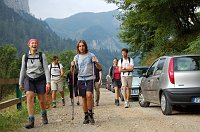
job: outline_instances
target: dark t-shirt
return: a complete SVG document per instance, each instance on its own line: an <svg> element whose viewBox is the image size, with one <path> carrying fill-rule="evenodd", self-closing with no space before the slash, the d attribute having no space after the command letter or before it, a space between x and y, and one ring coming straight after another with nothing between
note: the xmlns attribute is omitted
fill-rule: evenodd
<svg viewBox="0 0 200 132"><path fill-rule="evenodd" d="M72 74L70 71L67 75L67 82L69 79L69 85L72 86L73 85ZM74 77L74 86L78 85L77 84L78 76L77 78L78 74L79 73L75 72Z"/></svg>

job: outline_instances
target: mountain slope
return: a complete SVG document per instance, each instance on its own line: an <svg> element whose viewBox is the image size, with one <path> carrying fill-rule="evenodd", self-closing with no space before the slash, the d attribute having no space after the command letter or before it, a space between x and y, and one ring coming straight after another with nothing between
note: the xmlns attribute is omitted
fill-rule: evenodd
<svg viewBox="0 0 200 132"><path fill-rule="evenodd" d="M116 19L114 16L118 14L117 10L113 11L100 13L92 13L90 12L80 13L67 18L61 19L59 19L49 18L45 20L54 31L60 36L64 38L68 37L74 39L85 39L88 43L90 48L96 49L105 48L103 49L122 50L120 49L126 45L121 43L120 43L118 37L117 39L117 34L120 23Z"/></svg>
<svg viewBox="0 0 200 132"><path fill-rule="evenodd" d="M16 13L13 9L9 8L5 5L3 1L0 1L0 37L0 45L10 44L14 44L17 48L20 55L22 53L27 52L27 48L26 44L28 40L29 39L33 37L39 39L40 43L40 48L44 51L50 51L55 50L53 51L63 50L69 48L74 48L73 43L74 43L72 40L68 39L68 41L60 38L51 30L46 22L39 20L35 18L29 14L23 12L19 13Z"/></svg>

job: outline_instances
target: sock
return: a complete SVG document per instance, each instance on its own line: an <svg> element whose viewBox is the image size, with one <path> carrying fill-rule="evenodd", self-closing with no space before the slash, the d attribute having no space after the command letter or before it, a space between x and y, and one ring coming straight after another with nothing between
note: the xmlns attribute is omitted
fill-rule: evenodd
<svg viewBox="0 0 200 132"><path fill-rule="evenodd" d="M41 112L42 114L42 115L47 113L47 111L45 110Z"/></svg>
<svg viewBox="0 0 200 132"><path fill-rule="evenodd" d="M33 114L32 116L27 117L29 118L34 118Z"/></svg>

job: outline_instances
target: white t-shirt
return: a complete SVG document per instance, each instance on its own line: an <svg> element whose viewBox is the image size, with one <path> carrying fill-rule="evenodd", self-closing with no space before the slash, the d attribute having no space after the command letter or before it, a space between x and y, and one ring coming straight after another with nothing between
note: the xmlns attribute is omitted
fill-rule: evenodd
<svg viewBox="0 0 200 132"><path fill-rule="evenodd" d="M50 70L51 80L55 80L55 81L60 79L61 69L63 68L62 64L59 64L59 66L54 64L55 63L51 63L53 64L48 65L49 70ZM60 69L59 67L60 65ZM51 66L52 65L52 68ZM51 68L52 69L50 69L50 68Z"/></svg>
<svg viewBox="0 0 200 132"><path fill-rule="evenodd" d="M129 59L128 58L126 59L123 58L123 62L121 64L121 58L118 62L118 66L124 68L129 67L127 66L133 65L134 67L134 63L132 58L130 58L130 62L129 64ZM132 71L130 72L123 72L125 73L121 72L121 76L132 76Z"/></svg>

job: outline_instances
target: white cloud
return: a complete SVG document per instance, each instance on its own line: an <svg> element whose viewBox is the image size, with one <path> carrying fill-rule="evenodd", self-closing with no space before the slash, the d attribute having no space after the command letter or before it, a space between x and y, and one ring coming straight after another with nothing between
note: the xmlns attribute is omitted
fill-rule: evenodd
<svg viewBox="0 0 200 132"><path fill-rule="evenodd" d="M113 4L109 4L107 3L103 0L29 0L29 3L30 11L35 17L44 19L49 17L58 18L65 18L77 13L82 12L101 12L110 11L118 8L117 7L117 6Z"/></svg>

